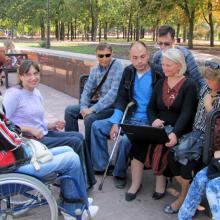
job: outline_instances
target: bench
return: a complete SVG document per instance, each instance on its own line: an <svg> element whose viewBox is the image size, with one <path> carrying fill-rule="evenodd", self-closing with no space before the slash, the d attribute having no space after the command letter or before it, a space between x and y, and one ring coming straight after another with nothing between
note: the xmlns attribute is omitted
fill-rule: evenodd
<svg viewBox="0 0 220 220"><path fill-rule="evenodd" d="M19 53L15 54L5 54L7 62L5 66L4 64L3 70L5 74L5 84L7 89L9 86L9 79L8 77L9 73L17 73L17 70L18 68L21 64L23 60L28 59L28 58L27 54L22 53Z"/></svg>

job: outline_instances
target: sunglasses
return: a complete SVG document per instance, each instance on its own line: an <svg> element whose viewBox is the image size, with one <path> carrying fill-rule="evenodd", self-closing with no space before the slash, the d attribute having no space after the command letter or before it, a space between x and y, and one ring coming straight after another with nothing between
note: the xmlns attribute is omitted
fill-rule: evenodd
<svg viewBox="0 0 220 220"><path fill-rule="evenodd" d="M97 57L100 58L104 58L104 57L108 58L113 54L97 54Z"/></svg>
<svg viewBox="0 0 220 220"><path fill-rule="evenodd" d="M164 45L165 46L171 46L171 43L167 42L158 42L156 43L160 46Z"/></svg>
<svg viewBox="0 0 220 220"><path fill-rule="evenodd" d="M219 69L220 68L220 64L217 63L212 61L205 61L205 65L206 67L210 67L212 69Z"/></svg>

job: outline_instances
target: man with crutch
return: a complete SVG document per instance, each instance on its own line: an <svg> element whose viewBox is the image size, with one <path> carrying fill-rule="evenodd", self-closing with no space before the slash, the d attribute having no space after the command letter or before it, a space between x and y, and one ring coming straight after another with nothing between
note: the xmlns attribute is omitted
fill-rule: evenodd
<svg viewBox="0 0 220 220"><path fill-rule="evenodd" d="M104 173L109 160L107 141L108 137L118 141L119 124L121 123L123 116L126 116L124 122L131 124L141 125L148 124L147 108L152 92L153 85L160 77L160 73L155 73L149 63L149 52L145 44L139 40L130 45L130 60L132 64L125 68L120 85L115 105L115 109L113 114L109 119L99 120L93 123L91 131L91 157L94 170ZM124 188L126 183L126 174L128 158L131 148L131 144L126 135L125 134L119 142L115 166L113 173L116 188ZM130 104L132 101L134 105ZM126 115L124 113L126 108ZM102 188L102 182L100 189Z"/></svg>

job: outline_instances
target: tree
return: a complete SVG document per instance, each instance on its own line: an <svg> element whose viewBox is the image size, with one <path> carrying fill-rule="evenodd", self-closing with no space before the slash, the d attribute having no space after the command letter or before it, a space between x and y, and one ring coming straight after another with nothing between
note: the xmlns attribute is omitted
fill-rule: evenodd
<svg viewBox="0 0 220 220"><path fill-rule="evenodd" d="M194 26L195 22L196 11L198 7L201 3L201 1L199 0L177 0L177 4L185 13L189 23L189 27L188 42L188 47L192 49L193 47L193 40L194 36L193 34L194 30Z"/></svg>

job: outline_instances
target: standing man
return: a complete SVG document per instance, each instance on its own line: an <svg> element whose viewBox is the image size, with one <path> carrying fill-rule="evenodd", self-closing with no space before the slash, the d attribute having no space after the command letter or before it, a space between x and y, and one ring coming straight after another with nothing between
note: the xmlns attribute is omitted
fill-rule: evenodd
<svg viewBox="0 0 220 220"><path fill-rule="evenodd" d="M175 43L175 31L171 26L167 25L163 25L158 29L157 42L158 46L159 44L160 50L155 53L152 60L153 65L154 63L155 71L162 73L163 73L161 59L162 55L162 51L167 49L170 48L174 47L180 50L184 55L187 67L186 73L185 75L190 78L191 78L197 83L197 87L200 88L204 85L205 85L205 81L199 71L198 66L192 54L187 48L180 46L176 46Z"/></svg>
<svg viewBox="0 0 220 220"><path fill-rule="evenodd" d="M68 106L65 110L65 119L66 123L65 130L68 131L78 131L78 118L80 113L84 120L85 130L85 141L89 150L90 148L90 132L92 124L94 121L107 118L111 116L113 112L113 108L112 106L115 101L117 93L123 70L122 64L117 60L112 60L112 49L110 45L106 43L99 43L96 48L96 55L98 63L92 70L86 83L82 93L79 105L72 105ZM96 98L98 93L98 98L95 102L91 99L95 97L94 91L96 91ZM102 80L104 76L106 80ZM98 92L96 90L98 86Z"/></svg>
<svg viewBox="0 0 220 220"><path fill-rule="evenodd" d="M160 76L153 72L148 62L150 57L149 52L145 44L140 41L135 41L130 48L130 60L132 64L125 68L120 85L116 101L114 113L110 118L103 120L99 120L93 123L91 131L91 157L94 170L103 172L107 165L109 157L108 150L107 139L110 134L111 139L115 139L118 133L119 125L126 107L132 100L135 104L135 109L129 112L126 118L126 124L144 125L149 123L147 112L147 108L152 92L153 85ZM123 188L126 183L127 160L131 149L131 144L126 135L125 134L119 143L119 145L115 164L115 168L113 172L116 188Z"/></svg>

